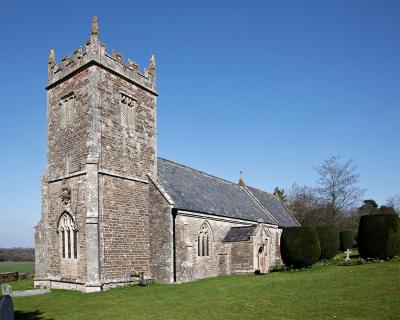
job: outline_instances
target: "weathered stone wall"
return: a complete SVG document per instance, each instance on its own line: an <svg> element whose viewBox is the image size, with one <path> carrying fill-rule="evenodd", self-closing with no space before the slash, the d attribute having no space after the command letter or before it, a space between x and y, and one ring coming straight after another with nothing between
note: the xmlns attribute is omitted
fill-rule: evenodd
<svg viewBox="0 0 400 320"><path fill-rule="evenodd" d="M275 229L272 234L272 238L271 236L272 242L272 246L274 249L271 253L271 258L272 256L271 262L271 266L274 265L279 265L283 264L280 251L280 243L281 235L283 230L281 229Z"/></svg>
<svg viewBox="0 0 400 320"><path fill-rule="evenodd" d="M147 174L156 175L156 97L151 93L129 82L117 75L97 67L101 81L97 88L101 95L101 150L100 169L119 173L147 180ZM125 96L132 100L129 109L133 109L133 116L128 126L122 123L121 114L121 104Z"/></svg>
<svg viewBox="0 0 400 320"><path fill-rule="evenodd" d="M221 274L244 273L253 272L256 267L254 263L256 247L258 243L256 235L252 241L246 242L237 242L227 243L222 241L231 227L250 225L244 222L228 221L211 217L207 218L190 216L178 214L176 218L176 257L177 281L182 282L191 281ZM198 234L204 222L207 222L212 232L212 239L209 256L198 256ZM278 229L270 227L264 226L271 235L268 238L268 244L266 250L266 267L272 265L276 259L275 251L275 242L273 239Z"/></svg>
<svg viewBox="0 0 400 320"><path fill-rule="evenodd" d="M249 241L250 242L233 242L231 249L231 274L237 274L250 273L254 270L253 261L253 243Z"/></svg>
<svg viewBox="0 0 400 320"><path fill-rule="evenodd" d="M96 91L100 96L100 157L99 161L100 179L100 229L101 282L106 283L113 283L130 281L130 275L139 272L144 272L146 277L150 277L150 251L148 199L149 195L147 174L156 174L156 98L154 94L116 74L94 65L97 75ZM129 99L129 105L126 104Z"/></svg>
<svg viewBox="0 0 400 320"><path fill-rule="evenodd" d="M56 280L68 280L80 282L85 282L87 273L86 266L86 225L85 221L86 211L86 191L87 189L85 175L81 175L76 177L72 177L64 180L49 183L49 235L50 239L49 243L50 273L50 278ZM78 232L77 236L78 242L77 259L62 258L61 237L58 229L59 219L65 210L73 217ZM69 186L71 193L71 199L68 204L64 204L61 200L62 187Z"/></svg>
<svg viewBox="0 0 400 320"><path fill-rule="evenodd" d="M48 172L50 180L64 176L69 173L84 170L89 151L87 144L88 130L90 126L89 111L90 100L89 91L89 83L90 69L88 68L80 72L56 86L48 89L48 150L47 154L48 160ZM67 160L69 168L67 173Z"/></svg>
<svg viewBox="0 0 400 320"><path fill-rule="evenodd" d="M10 272L5 272L7 273L0 273L0 283L5 282L15 281L19 280L23 280L32 279L33 277L33 275L28 273Z"/></svg>
<svg viewBox="0 0 400 320"><path fill-rule="evenodd" d="M18 272L6 272L4 273L0 273L0 283L5 282L13 281L17 281L18 280L19 274Z"/></svg>
<svg viewBox="0 0 400 320"><path fill-rule="evenodd" d="M49 212L49 197L48 190L47 175L45 174L41 179L41 218L38 224L35 228L35 279L41 280L45 279L48 275L50 271L50 258L49 251L50 239Z"/></svg>
<svg viewBox="0 0 400 320"><path fill-rule="evenodd" d="M148 202L148 184L143 182L134 181L106 175L100 175L100 207L101 212L99 220L100 232L101 272L102 282L109 282L128 281L132 273L139 272L144 272L146 277L150 277L149 246L149 225Z"/></svg>
<svg viewBox="0 0 400 320"><path fill-rule="evenodd" d="M149 67L141 73L137 64L129 59L126 65L123 56L114 51L109 55L99 39L97 18L93 18L90 39L85 46L74 51L73 59L69 54L57 64L54 50L50 50L48 65L48 149L47 153L48 165L43 181L42 196L42 216L35 234L37 253L37 285L50 285L87 291L99 291L103 283L109 287L120 281L129 281L129 275L135 272L145 271L146 277L150 277L149 246L148 187L147 173L156 176L156 97L155 88L156 68L153 56L150 60ZM78 229L78 259L63 259L60 236L57 229L58 220L65 210L71 215ZM72 198L70 202L63 203L60 198L63 187L70 187ZM123 111L120 103L125 103ZM126 104L129 99L129 109Z"/></svg>
<svg viewBox="0 0 400 320"><path fill-rule="evenodd" d="M150 267L152 280L159 283L168 283L173 282L173 227L171 207L167 201L153 182L150 182L149 189L149 216L150 250Z"/></svg>
<svg viewBox="0 0 400 320"><path fill-rule="evenodd" d="M86 278L86 227L85 223L86 209L86 196L87 184L84 174L72 176L84 171L89 152L88 133L91 126L90 110L91 100L90 80L93 75L93 68L87 68L71 76L59 84L48 89L48 125L47 156L48 164L46 173L42 179L42 216L35 233L36 249L36 280L43 280L47 279L84 282ZM78 259L68 259L62 258L61 243L61 238L58 228L59 219L65 210L74 218L78 231ZM61 201L62 187L68 187L71 191L71 200L65 204Z"/></svg>

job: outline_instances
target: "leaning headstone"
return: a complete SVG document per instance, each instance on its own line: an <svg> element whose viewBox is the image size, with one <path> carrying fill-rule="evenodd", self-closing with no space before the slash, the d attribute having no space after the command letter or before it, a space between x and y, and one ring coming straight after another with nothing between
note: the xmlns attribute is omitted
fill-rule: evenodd
<svg viewBox="0 0 400 320"><path fill-rule="evenodd" d="M2 287L2 295L7 295L11 296L12 294L11 286L7 284L3 284Z"/></svg>
<svg viewBox="0 0 400 320"><path fill-rule="evenodd" d="M10 295L3 295L1 296L0 297L0 319L3 320L14 320L14 314L13 303L12 299Z"/></svg>

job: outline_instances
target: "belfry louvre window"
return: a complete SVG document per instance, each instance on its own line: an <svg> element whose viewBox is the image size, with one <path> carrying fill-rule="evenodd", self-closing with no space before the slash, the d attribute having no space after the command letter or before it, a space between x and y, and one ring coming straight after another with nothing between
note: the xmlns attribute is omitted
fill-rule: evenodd
<svg viewBox="0 0 400 320"><path fill-rule="evenodd" d="M72 124L74 120L76 111L75 108L75 97L74 93L71 93L66 96L62 98L59 105L60 105L61 111L61 117L60 121L63 128L65 128Z"/></svg>
<svg viewBox="0 0 400 320"><path fill-rule="evenodd" d="M210 245L211 233L207 224L203 223L202 227L200 229L198 236L198 256L209 256L210 254Z"/></svg>
<svg viewBox="0 0 400 320"><path fill-rule="evenodd" d="M121 125L128 128L134 128L134 123L135 119L134 119L136 104L137 106L137 101L134 99L126 95L121 93L120 107L121 117Z"/></svg>
<svg viewBox="0 0 400 320"><path fill-rule="evenodd" d="M68 212L64 212L60 218L59 222L59 226L58 228L60 236L61 253L61 257L65 259L77 259L78 253L78 231L76 227L75 223L72 217Z"/></svg>

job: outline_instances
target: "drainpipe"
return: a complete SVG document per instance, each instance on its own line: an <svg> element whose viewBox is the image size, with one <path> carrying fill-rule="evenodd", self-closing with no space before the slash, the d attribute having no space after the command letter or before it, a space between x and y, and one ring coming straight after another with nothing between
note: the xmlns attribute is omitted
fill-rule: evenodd
<svg viewBox="0 0 400 320"><path fill-rule="evenodd" d="M174 282L178 281L176 279L176 223L175 223L178 209L174 208L172 210L173 228L173 280Z"/></svg>

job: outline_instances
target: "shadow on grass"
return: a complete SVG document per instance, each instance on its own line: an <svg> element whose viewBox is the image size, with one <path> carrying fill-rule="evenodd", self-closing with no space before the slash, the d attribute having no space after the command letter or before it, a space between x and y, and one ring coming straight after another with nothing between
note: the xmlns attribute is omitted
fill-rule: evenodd
<svg viewBox="0 0 400 320"><path fill-rule="evenodd" d="M14 314L14 319L17 320L51 320L53 319L43 317L42 315L43 313L37 310L35 311L27 312L19 311L15 311Z"/></svg>

